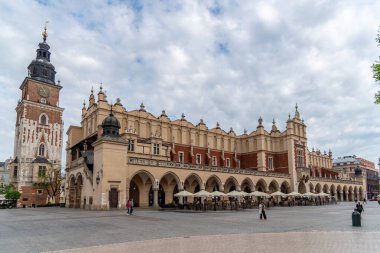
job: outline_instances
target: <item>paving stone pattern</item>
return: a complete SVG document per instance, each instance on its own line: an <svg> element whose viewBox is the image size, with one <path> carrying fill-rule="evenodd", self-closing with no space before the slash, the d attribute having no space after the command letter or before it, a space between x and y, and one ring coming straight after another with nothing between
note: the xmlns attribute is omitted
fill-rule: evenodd
<svg viewBox="0 0 380 253"><path fill-rule="evenodd" d="M364 205L365 211L362 217L362 227L352 227L351 214L353 210L354 204L345 202L337 205L304 207L276 207L267 211L268 220L259 220L258 210L205 212L162 211L135 208L135 215L127 216L125 211L91 211L53 207L47 208L0 210L0 252L39 252L63 250L67 252L191 252L201 251L206 252L258 252L320 252L325 248L330 252L380 252L380 207L375 201Z"/></svg>

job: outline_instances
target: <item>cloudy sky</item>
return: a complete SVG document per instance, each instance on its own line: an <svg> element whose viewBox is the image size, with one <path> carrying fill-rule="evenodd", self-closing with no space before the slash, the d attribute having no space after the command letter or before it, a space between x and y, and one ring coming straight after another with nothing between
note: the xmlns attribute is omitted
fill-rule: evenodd
<svg viewBox="0 0 380 253"><path fill-rule="evenodd" d="M64 107L65 132L70 125L79 125L83 100L87 101L92 85L97 94L101 81L110 101L119 98L127 110L137 109L143 100L147 110L158 116L164 108L172 120L180 118L181 112L185 113L187 119L195 124L202 118L210 129L215 127L217 120L225 131L232 127L240 135L245 128L250 132L256 129L258 117L262 116L266 130L271 130L271 122L274 117L280 130L284 131L289 112L293 115L296 102L308 128L309 148L316 147L322 151L332 149L334 157L355 154L375 162L380 155L380 106L373 103L374 94L380 87L373 81L370 66L380 55L375 39L380 23L380 1L375 0L313 1L173 1L42 1L0 1L0 123L0 161L13 155L13 147L16 105L21 96L20 85L27 74L27 65L34 59L45 21L48 20L48 42L51 47L52 59L62 86L60 106Z"/></svg>

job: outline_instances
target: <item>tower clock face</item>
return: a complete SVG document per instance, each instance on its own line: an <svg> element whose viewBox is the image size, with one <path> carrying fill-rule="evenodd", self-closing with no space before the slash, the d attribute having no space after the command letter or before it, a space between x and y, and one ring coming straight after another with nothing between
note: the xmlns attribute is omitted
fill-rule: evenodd
<svg viewBox="0 0 380 253"><path fill-rule="evenodd" d="M39 95L45 98L49 97L49 93L50 93L48 88L44 87L39 87L38 90Z"/></svg>

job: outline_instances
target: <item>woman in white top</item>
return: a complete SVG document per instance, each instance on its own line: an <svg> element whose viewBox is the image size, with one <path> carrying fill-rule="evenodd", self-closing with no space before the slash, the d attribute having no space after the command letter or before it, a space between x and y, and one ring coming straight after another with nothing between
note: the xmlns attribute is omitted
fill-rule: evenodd
<svg viewBox="0 0 380 253"><path fill-rule="evenodd" d="M260 202L259 207L259 211L260 219L261 221L263 217L265 220L267 219L265 211L265 204L262 202Z"/></svg>

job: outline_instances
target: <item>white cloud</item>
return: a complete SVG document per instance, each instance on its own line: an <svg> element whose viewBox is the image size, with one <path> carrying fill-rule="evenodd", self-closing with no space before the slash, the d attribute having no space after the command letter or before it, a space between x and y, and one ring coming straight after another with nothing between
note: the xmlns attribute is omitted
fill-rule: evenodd
<svg viewBox="0 0 380 253"><path fill-rule="evenodd" d="M159 116L163 108L172 119L179 118L183 111L188 119L196 124L202 117L209 127L215 127L217 120L226 131L232 126L238 134L245 128L250 132L256 129L258 116L263 116L266 129L270 129L272 118L276 119L278 127L283 131L289 111L293 116L295 102L299 104L301 113L308 127L309 144L322 150L331 148L336 156L356 154L375 161L379 155L377 148L380 143L380 107L373 104L373 95L376 89L369 66L379 57L380 51L374 40L379 24L380 3L374 0L361 3L353 0L342 2L320 1L308 2L268 1L248 2L226 1L128 1L109 4L104 0L90 4L81 1L49 2L45 5L28 1L6 1L0 3L0 56L1 119L0 136L3 144L0 148L0 160L9 157L13 153L14 109L20 96L19 86L27 73L25 69L34 57L45 20L49 20L48 29L53 63L56 68L58 78L62 80L61 105L65 108L64 117L66 127L80 122L80 109L84 100L88 101L92 85L96 91L101 81L110 101L120 97L124 106L129 110L138 108L142 100L148 110Z"/></svg>

